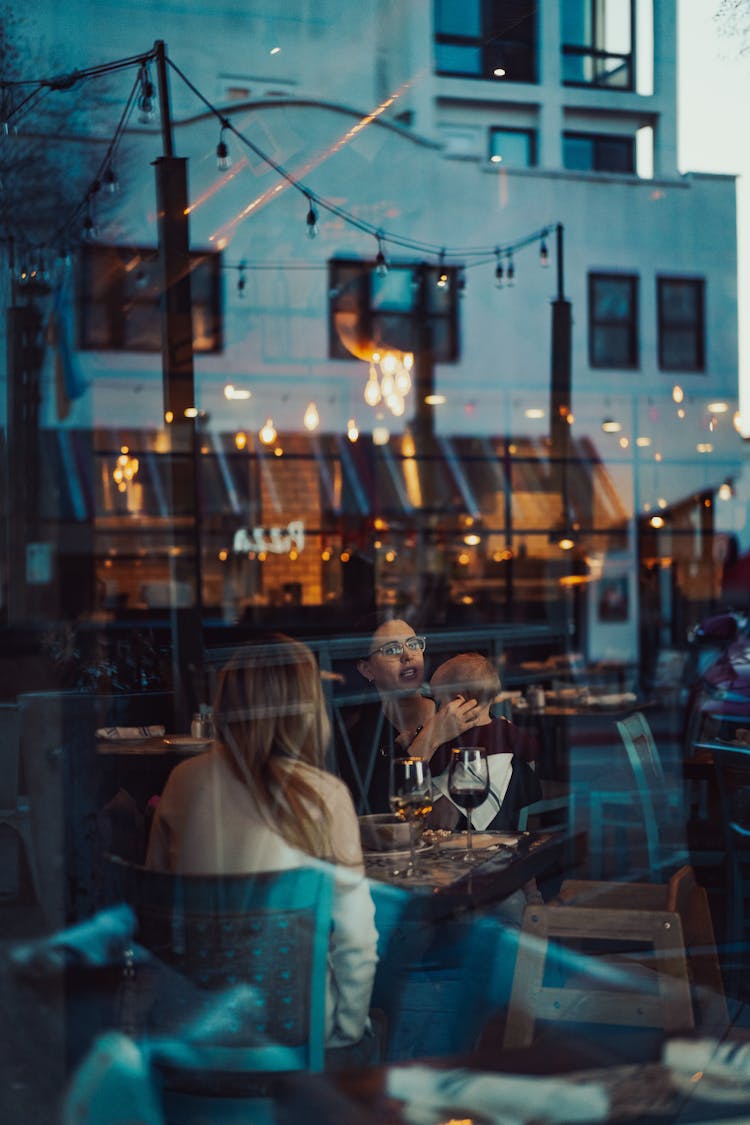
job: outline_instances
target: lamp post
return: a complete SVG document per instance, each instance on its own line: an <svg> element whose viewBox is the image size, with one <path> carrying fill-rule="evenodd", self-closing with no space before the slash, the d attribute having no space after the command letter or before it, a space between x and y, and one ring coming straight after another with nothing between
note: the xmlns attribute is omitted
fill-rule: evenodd
<svg viewBox="0 0 750 1125"><path fill-rule="evenodd" d="M201 554L191 292L187 178L187 160L174 155L165 44L157 40L155 47L163 153L155 162L161 287L163 408L169 435L169 517L171 521L170 580L170 621L172 637L172 664L176 730L188 730L190 715L199 701L194 697L196 675L202 675L201 606L202 599ZM178 512L192 517L190 549L183 552L175 531L175 517ZM178 605L179 591L186 587L192 591L191 605Z"/></svg>

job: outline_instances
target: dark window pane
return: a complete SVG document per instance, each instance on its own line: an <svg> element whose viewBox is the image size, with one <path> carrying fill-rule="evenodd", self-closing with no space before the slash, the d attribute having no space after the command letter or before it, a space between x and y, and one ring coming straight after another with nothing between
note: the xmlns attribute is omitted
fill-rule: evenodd
<svg viewBox="0 0 750 1125"><path fill-rule="evenodd" d="M391 267L386 275L382 277L374 272L371 279L372 289L372 302L373 308L385 311L409 311L412 306L414 297L413 288L413 273L411 269L397 268Z"/></svg>
<svg viewBox="0 0 750 1125"><path fill-rule="evenodd" d="M595 160L596 171L619 171L629 173L634 172L634 146L631 138L609 138L604 137L597 139L595 146L596 155Z"/></svg>
<svg viewBox="0 0 750 1125"><path fill-rule="evenodd" d="M692 283L666 281L661 280L661 296L662 314L667 321L672 322L691 321L696 315L698 311L698 290L696 285Z"/></svg>
<svg viewBox="0 0 750 1125"><path fill-rule="evenodd" d="M663 329L662 338L662 366L667 369L697 370L701 365L695 328L678 329Z"/></svg>
<svg viewBox="0 0 750 1125"><path fill-rule="evenodd" d="M632 313L631 297L633 292L629 279L597 279L595 286L594 316L598 320L605 319L628 320Z"/></svg>
<svg viewBox="0 0 750 1125"><path fill-rule="evenodd" d="M633 362L631 343L631 332L628 326L622 327L611 325L595 327L592 340L592 361L595 366L609 366L616 367L631 366Z"/></svg>

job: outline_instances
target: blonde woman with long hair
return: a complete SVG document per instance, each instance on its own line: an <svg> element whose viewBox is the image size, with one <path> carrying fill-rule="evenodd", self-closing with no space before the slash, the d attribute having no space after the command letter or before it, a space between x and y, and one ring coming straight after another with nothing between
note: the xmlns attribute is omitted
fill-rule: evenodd
<svg viewBox="0 0 750 1125"><path fill-rule="evenodd" d="M323 768L330 732L317 664L308 647L280 634L240 651L220 673L214 707L218 737L213 749L180 764L171 774L157 808L148 846L147 867L187 874L248 874L302 866L312 857L336 864L333 926L330 942L326 1040L327 1047L344 1047L359 1041L368 1029L368 1012L377 958L374 909L364 873L357 817L346 785Z"/></svg>

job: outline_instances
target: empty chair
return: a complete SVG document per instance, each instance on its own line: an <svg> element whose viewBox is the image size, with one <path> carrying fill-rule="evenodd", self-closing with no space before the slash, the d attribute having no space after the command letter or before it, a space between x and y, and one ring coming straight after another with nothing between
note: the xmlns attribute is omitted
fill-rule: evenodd
<svg viewBox="0 0 750 1125"><path fill-rule="evenodd" d="M526 906L505 1031L504 1047L530 1045L538 1020L659 1028L671 1032L699 1027L716 1034L726 1029L728 1018L705 891L695 883L693 870L685 865L665 885L612 883L568 880L562 885L559 903ZM553 984L547 983L551 961L558 975ZM596 955L581 949L594 941Z"/></svg>

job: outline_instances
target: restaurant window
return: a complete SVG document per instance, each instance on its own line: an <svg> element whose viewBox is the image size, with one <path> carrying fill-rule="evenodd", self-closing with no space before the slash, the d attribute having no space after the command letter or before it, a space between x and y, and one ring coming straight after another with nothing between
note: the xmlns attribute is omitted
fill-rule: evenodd
<svg viewBox="0 0 750 1125"><path fill-rule="evenodd" d="M635 174L635 144L634 137L573 132L564 132L563 137L563 165L567 170Z"/></svg>
<svg viewBox="0 0 750 1125"><path fill-rule="evenodd" d="M531 0L505 0L504 4L493 0L435 0L434 9L435 31L435 69L438 74L517 82L537 82L537 4Z"/></svg>
<svg viewBox="0 0 750 1125"><path fill-rule="evenodd" d="M604 87L608 89L631 91L634 87L633 24L633 0L567 0L561 5L562 23L562 72L564 85Z"/></svg>
<svg viewBox="0 0 750 1125"><path fill-rule="evenodd" d="M384 275L378 272L370 261L334 259L329 262L329 354L331 358L348 359L370 352L373 347L413 353L429 348L435 362L456 362L459 357L458 298L462 279L461 267L447 267L422 263L390 263Z"/></svg>
<svg viewBox="0 0 750 1125"><path fill-rule="evenodd" d="M638 278L629 275L589 274L589 358L591 366L597 368L605 367L626 369L638 367Z"/></svg>
<svg viewBox="0 0 750 1125"><path fill-rule="evenodd" d="M536 165L537 161L536 131L531 129L498 127L494 127L490 129L489 148L489 158L491 162L513 167L531 167Z"/></svg>
<svg viewBox="0 0 750 1125"><path fill-rule="evenodd" d="M159 352L162 346L160 299L162 286L158 250L154 248L115 246L87 246L81 254L78 293L78 345L83 350L111 350ZM214 353L222 351L221 278L221 255L214 252L196 251L190 253L191 271L191 298L194 351L201 353Z"/></svg>
<svg viewBox="0 0 750 1125"><path fill-rule="evenodd" d="M705 371L704 310L704 281L700 279L683 279L658 277L657 282L658 339L659 368L666 371Z"/></svg>

